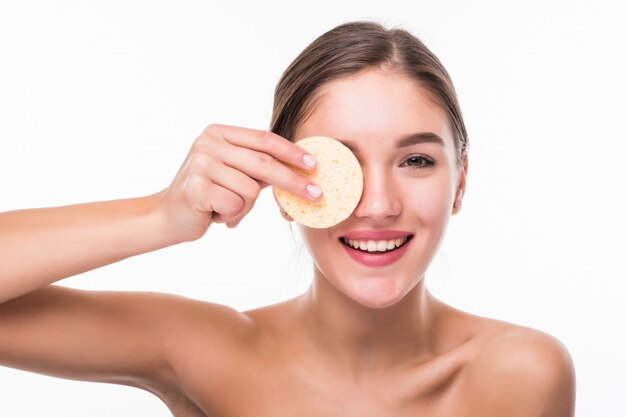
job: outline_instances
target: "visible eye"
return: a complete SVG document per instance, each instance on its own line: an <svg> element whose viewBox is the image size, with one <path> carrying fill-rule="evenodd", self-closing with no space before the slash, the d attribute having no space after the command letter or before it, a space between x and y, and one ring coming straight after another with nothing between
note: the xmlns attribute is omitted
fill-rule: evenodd
<svg viewBox="0 0 626 417"><path fill-rule="evenodd" d="M428 158L427 158L420 156L412 156L405 161L405 163L408 163L410 168L415 169L421 169L430 167L435 165L437 163L436 162Z"/></svg>

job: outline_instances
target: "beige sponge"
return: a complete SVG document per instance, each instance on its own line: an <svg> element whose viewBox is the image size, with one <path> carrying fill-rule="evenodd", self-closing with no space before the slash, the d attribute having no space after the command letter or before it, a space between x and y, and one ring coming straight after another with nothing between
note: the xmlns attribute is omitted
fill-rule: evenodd
<svg viewBox="0 0 626 417"><path fill-rule="evenodd" d="M360 165L354 154L342 143L332 138L320 136L315 136L299 140L296 144L311 154L315 156L318 162L317 167L312 171L305 171L291 166L298 173L308 178L322 189L323 195L321 199L316 202L307 200L281 189L275 188L275 196L282 207L295 221L312 228L327 228L335 225L349 217L356 207L360 200L363 188L363 176Z"/></svg>

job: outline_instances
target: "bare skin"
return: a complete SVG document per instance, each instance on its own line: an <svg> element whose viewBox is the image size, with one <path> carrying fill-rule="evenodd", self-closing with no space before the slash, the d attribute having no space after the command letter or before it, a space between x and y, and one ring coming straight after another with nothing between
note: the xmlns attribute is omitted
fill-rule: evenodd
<svg viewBox="0 0 626 417"><path fill-rule="evenodd" d="M410 80L384 71L370 71L326 86L313 113L298 127L294 141L317 133L351 141L364 171L364 195L353 215L332 229L300 229L315 260L314 280L307 293L282 303L240 313L225 306L163 294L78 291L48 284L69 276L156 249L202 237L214 222L234 227L251 210L260 191L268 185L284 188L307 198L307 180L286 168L281 162L304 168L301 148L271 133L213 124L199 137L169 188L159 193L141 198L50 209L26 210L0 214L0 258L11 260L0 265L0 364L65 378L123 384L146 389L161 398L175 416L421 416L574 416L574 369L566 348L555 338L539 331L462 312L434 298L425 287L425 271L442 239L450 216L457 213L465 188L468 160L460 171L454 163L454 151L444 113ZM352 263L342 251L338 236L356 229L398 229L416 232L409 249L396 264L376 270ZM428 143L414 145L413 149L396 150L391 139L416 131L432 131L444 139L445 146ZM438 160L435 166L411 168L404 162L420 154Z"/></svg>

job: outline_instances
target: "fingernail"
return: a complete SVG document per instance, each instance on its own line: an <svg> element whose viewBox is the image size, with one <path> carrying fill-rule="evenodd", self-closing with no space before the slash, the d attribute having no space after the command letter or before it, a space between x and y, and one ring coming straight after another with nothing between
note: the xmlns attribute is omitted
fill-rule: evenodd
<svg viewBox="0 0 626 417"><path fill-rule="evenodd" d="M317 186L312 184L308 184L310 185L307 185L307 190L310 195L315 198L317 198L322 195L322 190Z"/></svg>
<svg viewBox="0 0 626 417"><path fill-rule="evenodd" d="M311 168L314 168L317 164L317 162L314 156L307 154L302 158L305 165Z"/></svg>

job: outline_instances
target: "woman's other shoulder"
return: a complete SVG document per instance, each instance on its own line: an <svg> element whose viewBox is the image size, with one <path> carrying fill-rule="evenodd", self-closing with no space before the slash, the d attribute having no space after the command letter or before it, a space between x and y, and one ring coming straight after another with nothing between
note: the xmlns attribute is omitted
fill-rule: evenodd
<svg viewBox="0 0 626 417"><path fill-rule="evenodd" d="M560 340L549 334L536 329L498 321L497 331L492 332L484 339L467 369L466 388L477 414L485 417L506 415L511 416L538 417L542 416L569 417L574 415L575 393L575 374L573 360L568 350Z"/></svg>

